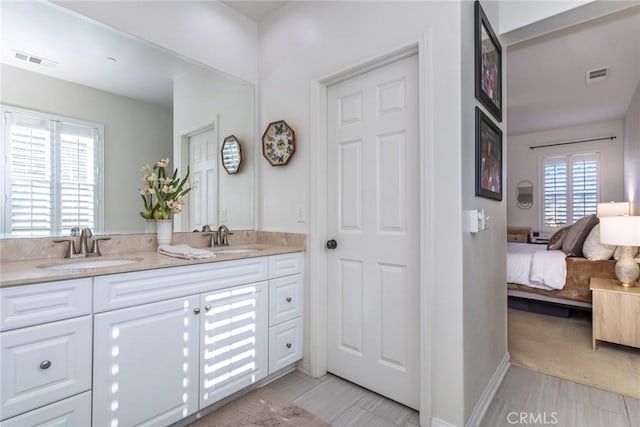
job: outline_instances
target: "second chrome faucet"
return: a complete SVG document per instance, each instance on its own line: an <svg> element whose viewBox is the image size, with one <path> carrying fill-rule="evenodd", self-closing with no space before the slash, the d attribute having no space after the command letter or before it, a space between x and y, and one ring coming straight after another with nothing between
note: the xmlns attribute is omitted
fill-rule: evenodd
<svg viewBox="0 0 640 427"><path fill-rule="evenodd" d="M203 235L207 236L211 236L210 246L212 247L229 246L228 236L234 234L230 231L226 225L220 225L217 230L203 233Z"/></svg>

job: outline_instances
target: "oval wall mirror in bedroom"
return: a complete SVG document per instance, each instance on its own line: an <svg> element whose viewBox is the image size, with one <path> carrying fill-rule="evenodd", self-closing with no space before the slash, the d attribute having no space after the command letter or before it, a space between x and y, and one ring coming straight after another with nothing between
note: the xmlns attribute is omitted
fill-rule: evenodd
<svg viewBox="0 0 640 427"><path fill-rule="evenodd" d="M516 198L517 206L522 209L530 209L533 205L533 193L534 187L532 181L525 180L521 181L517 184L517 196Z"/></svg>

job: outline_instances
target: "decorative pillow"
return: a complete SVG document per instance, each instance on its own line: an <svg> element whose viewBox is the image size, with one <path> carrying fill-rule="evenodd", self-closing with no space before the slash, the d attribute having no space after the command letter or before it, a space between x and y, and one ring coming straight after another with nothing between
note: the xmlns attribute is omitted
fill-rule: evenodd
<svg viewBox="0 0 640 427"><path fill-rule="evenodd" d="M562 249L562 243L565 235L571 226L567 226L560 229L553 234L549 241L547 246L547 250L558 250Z"/></svg>
<svg viewBox="0 0 640 427"><path fill-rule="evenodd" d="M615 248L615 250L613 256L616 261L620 259L622 252L622 247L619 246ZM635 257L639 252L639 248L637 247L631 247L631 257Z"/></svg>
<svg viewBox="0 0 640 427"><path fill-rule="evenodd" d="M568 256L582 256L582 248L585 240L595 225L599 223L599 220L596 215L590 215L580 219L570 227L563 240L562 249Z"/></svg>
<svg viewBox="0 0 640 427"><path fill-rule="evenodd" d="M593 228L584 242L582 250L584 257L590 260L609 260L613 255L616 247L612 245L605 245L600 242L600 227L598 223Z"/></svg>

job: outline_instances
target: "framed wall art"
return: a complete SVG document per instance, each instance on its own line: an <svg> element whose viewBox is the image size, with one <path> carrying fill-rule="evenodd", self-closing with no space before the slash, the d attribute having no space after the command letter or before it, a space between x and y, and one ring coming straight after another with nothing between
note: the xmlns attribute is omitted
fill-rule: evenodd
<svg viewBox="0 0 640 427"><path fill-rule="evenodd" d="M476 154L476 188L475 195L500 201L502 200L503 188L503 179L502 172L503 168L502 145L502 133L499 128L480 108L476 107Z"/></svg>
<svg viewBox="0 0 640 427"><path fill-rule="evenodd" d="M488 109L498 122L502 122L502 59L501 46L478 0L475 3L475 97Z"/></svg>
<svg viewBox="0 0 640 427"><path fill-rule="evenodd" d="M262 145L263 155L272 166L282 166L287 164L295 152L295 133L284 120L269 123L262 137Z"/></svg>

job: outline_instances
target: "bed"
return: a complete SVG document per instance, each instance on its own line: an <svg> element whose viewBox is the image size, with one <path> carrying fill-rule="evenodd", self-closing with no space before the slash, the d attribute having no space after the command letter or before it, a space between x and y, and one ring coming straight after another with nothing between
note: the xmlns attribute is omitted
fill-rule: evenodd
<svg viewBox="0 0 640 427"><path fill-rule="evenodd" d="M547 250L547 245L520 243L508 243L507 258L507 282L509 296L545 301L586 308L591 308L591 292L589 288L590 277L595 277L615 279L615 260L591 261L582 257L567 257L565 253L560 250Z"/></svg>

